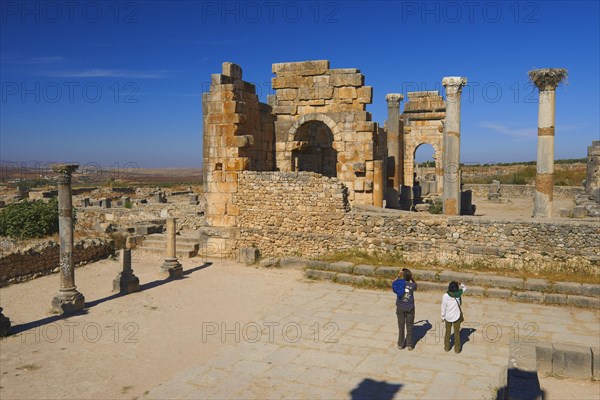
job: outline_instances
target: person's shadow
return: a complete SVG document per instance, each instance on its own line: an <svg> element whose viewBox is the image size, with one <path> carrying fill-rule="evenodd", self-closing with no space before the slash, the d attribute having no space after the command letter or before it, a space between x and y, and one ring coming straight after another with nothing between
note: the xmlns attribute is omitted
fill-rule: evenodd
<svg viewBox="0 0 600 400"><path fill-rule="evenodd" d="M350 393L350 400L391 400L395 397L396 393L400 391L403 385L401 384L389 383L385 381L378 381L368 378L364 378Z"/></svg>
<svg viewBox="0 0 600 400"><path fill-rule="evenodd" d="M432 324L427 320L420 320L422 321L418 321L413 324L413 337L414 345L416 345L421 339L425 338L426 335L428 331L432 329Z"/></svg>
<svg viewBox="0 0 600 400"><path fill-rule="evenodd" d="M470 341L470 337L475 331L476 333L476 329L472 328L461 328L460 333L461 347L464 347L465 344ZM450 344L453 349L454 343L454 334L452 334L450 340Z"/></svg>

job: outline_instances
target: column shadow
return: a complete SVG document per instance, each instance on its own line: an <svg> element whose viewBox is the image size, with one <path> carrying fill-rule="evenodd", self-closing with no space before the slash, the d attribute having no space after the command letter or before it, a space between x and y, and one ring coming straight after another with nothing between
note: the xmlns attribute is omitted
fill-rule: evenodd
<svg viewBox="0 0 600 400"><path fill-rule="evenodd" d="M367 400L365 399L374 400L392 400L395 396L396 393L400 391L403 385L399 384L389 383L385 381L378 381L368 378L364 378L350 393L350 400Z"/></svg>
<svg viewBox="0 0 600 400"><path fill-rule="evenodd" d="M12 326L10 330L9 336L15 335L20 333L65 319L76 316L85 315L89 313L89 309L103 303L120 297L127 296L127 294L115 293L105 297L85 303L85 309L75 313L69 314L55 315L42 318L38 320ZM177 280L179 279L166 278L142 284L141 283L139 292L151 289ZM203 264L183 271L184 279L189 275L197 271L207 268L213 264L212 262L207 262Z"/></svg>

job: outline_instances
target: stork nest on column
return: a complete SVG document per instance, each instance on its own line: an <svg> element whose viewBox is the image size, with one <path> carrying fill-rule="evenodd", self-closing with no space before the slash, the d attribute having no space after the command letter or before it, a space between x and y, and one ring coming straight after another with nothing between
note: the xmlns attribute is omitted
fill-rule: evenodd
<svg viewBox="0 0 600 400"><path fill-rule="evenodd" d="M562 81L567 79L568 73L567 69L563 68L544 68L532 70L528 72L529 78L540 90L549 89L547 88L555 89Z"/></svg>

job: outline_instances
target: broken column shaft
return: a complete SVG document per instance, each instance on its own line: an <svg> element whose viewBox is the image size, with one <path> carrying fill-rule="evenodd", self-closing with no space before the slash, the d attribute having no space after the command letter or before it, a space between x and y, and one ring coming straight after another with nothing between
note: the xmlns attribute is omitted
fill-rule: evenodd
<svg viewBox="0 0 600 400"><path fill-rule="evenodd" d="M161 268L163 271L168 272L171 278L178 278L182 277L182 265L178 261L176 254L176 219L172 217L168 217L166 221L166 233L167 237L166 256L165 260Z"/></svg>

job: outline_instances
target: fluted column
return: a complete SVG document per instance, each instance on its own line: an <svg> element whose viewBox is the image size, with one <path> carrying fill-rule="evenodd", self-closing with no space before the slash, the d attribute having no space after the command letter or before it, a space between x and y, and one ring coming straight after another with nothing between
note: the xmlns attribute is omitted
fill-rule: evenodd
<svg viewBox="0 0 600 400"><path fill-rule="evenodd" d="M58 204L59 226L60 254L60 264L59 268L60 286L58 294L52 299L52 308L55 313L70 313L78 311L85 307L85 300L83 295L77 291L75 283L73 256L73 220L72 215L73 211L72 202L71 184L72 174L79 166L78 164L56 164L52 166L53 171L58 173Z"/></svg>
<svg viewBox="0 0 600 400"><path fill-rule="evenodd" d="M461 210L460 171L460 114L461 110L460 106L462 87L467 84L467 79L463 77L443 77L442 84L446 90L446 116L443 134L444 149L443 158L444 177L443 188L443 212L447 215L460 215Z"/></svg>
<svg viewBox="0 0 600 400"><path fill-rule="evenodd" d="M387 163L386 202L387 208L399 208L399 202L400 190L403 183L403 167L404 149L403 136L400 130L399 111L400 103L404 98L402 94L394 93L386 94L386 100L388 105L387 134Z"/></svg>
<svg viewBox="0 0 600 400"><path fill-rule="evenodd" d="M534 196L534 204L533 217L547 218L551 218L553 214L554 159L555 113L555 90L559 83L568 75L566 69L552 68L546 68L529 71L529 77L539 90L538 111L538 132L536 178L536 190Z"/></svg>

